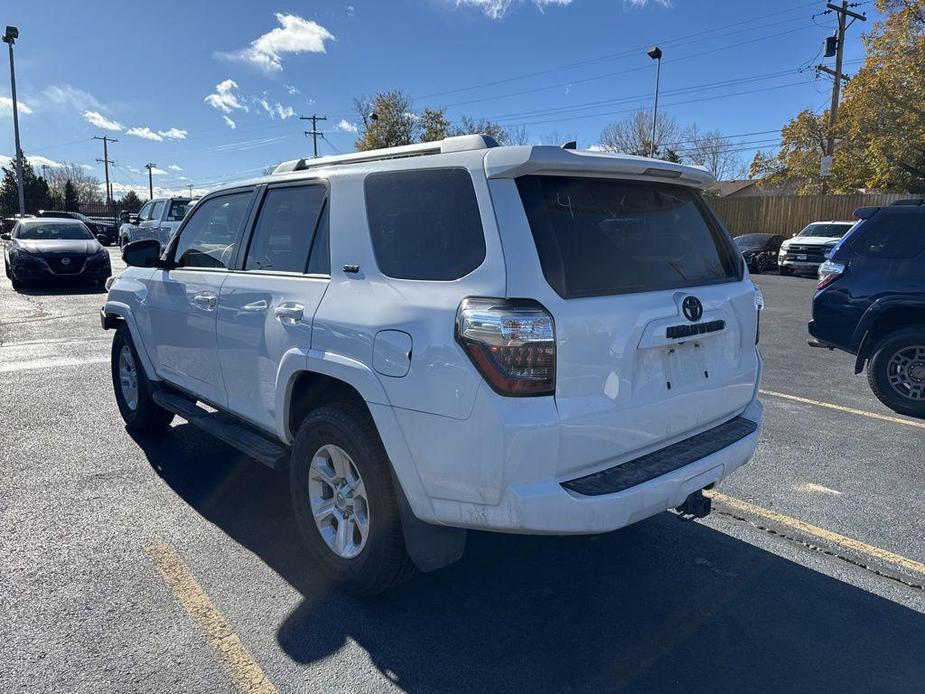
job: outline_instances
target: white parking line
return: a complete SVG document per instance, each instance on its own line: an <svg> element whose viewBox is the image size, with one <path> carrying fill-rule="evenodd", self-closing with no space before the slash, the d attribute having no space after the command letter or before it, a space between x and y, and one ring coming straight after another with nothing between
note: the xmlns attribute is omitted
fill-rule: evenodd
<svg viewBox="0 0 925 694"><path fill-rule="evenodd" d="M859 409L811 399L779 392L760 389L760 394L801 403L867 417L913 427L925 429L925 423L877 413Z"/></svg>
<svg viewBox="0 0 925 694"><path fill-rule="evenodd" d="M0 373L6 373L31 370L68 367L107 363L110 361L109 355L97 355L99 356L79 357L56 357L18 361L14 361L7 363L0 363Z"/></svg>

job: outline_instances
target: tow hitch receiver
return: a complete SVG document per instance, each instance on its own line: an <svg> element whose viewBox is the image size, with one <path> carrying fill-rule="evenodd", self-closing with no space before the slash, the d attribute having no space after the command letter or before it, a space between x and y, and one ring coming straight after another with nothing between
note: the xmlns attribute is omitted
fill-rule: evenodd
<svg viewBox="0 0 925 694"><path fill-rule="evenodd" d="M676 508L676 509L681 516L687 518L705 518L711 511L711 499L703 495L702 490L698 490L687 497L683 503Z"/></svg>

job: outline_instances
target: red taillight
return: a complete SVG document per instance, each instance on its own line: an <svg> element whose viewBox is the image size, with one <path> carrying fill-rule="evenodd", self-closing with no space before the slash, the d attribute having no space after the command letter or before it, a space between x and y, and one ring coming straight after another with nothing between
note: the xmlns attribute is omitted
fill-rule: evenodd
<svg viewBox="0 0 925 694"><path fill-rule="evenodd" d="M827 259L820 267L818 273L818 277L817 290L823 289L832 283L844 273L846 266L842 263L835 262Z"/></svg>
<svg viewBox="0 0 925 694"><path fill-rule="evenodd" d="M459 306L456 323L456 337L487 382L497 393L508 396L532 396L553 394L555 390L555 368L556 358L554 325L552 317L538 302L526 300L467 298Z"/></svg>

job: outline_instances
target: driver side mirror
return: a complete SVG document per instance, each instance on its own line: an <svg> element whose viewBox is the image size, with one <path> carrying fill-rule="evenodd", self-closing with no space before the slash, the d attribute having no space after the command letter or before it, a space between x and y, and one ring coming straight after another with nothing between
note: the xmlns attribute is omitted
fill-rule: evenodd
<svg viewBox="0 0 925 694"><path fill-rule="evenodd" d="M0 235L0 240L8 241L11 240L11 235L9 232L5 232L1 234Z"/></svg>
<svg viewBox="0 0 925 694"><path fill-rule="evenodd" d="M128 218L128 222L131 224L135 225L139 224L140 220L140 217L136 214L130 214Z"/></svg>
<svg viewBox="0 0 925 694"><path fill-rule="evenodd" d="M130 266L147 268L158 267L166 267L166 264L160 259L161 247L159 241L152 239L144 239L127 244L123 249L122 254L122 258L125 263Z"/></svg>

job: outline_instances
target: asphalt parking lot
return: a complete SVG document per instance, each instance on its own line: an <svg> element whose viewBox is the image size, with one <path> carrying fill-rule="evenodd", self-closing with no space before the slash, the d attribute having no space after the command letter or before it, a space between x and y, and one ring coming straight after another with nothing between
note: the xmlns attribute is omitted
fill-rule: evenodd
<svg viewBox="0 0 925 694"><path fill-rule="evenodd" d="M807 347L805 328L814 281L766 274L757 278L767 301L761 324L766 418L758 455L719 487L714 514L702 521L688 521L668 512L610 535L578 538L533 538L471 533L463 561L376 600L363 602L329 591L304 561L288 501L288 481L177 419L168 437L135 441L123 428L111 391L108 362L111 334L100 330L97 312L105 295L97 290L49 285L17 293L0 277L0 641L0 691L58 692L193 691L461 691L908 692L925 690L925 463L925 422L897 416L874 399L863 376L853 376L853 357Z"/></svg>

